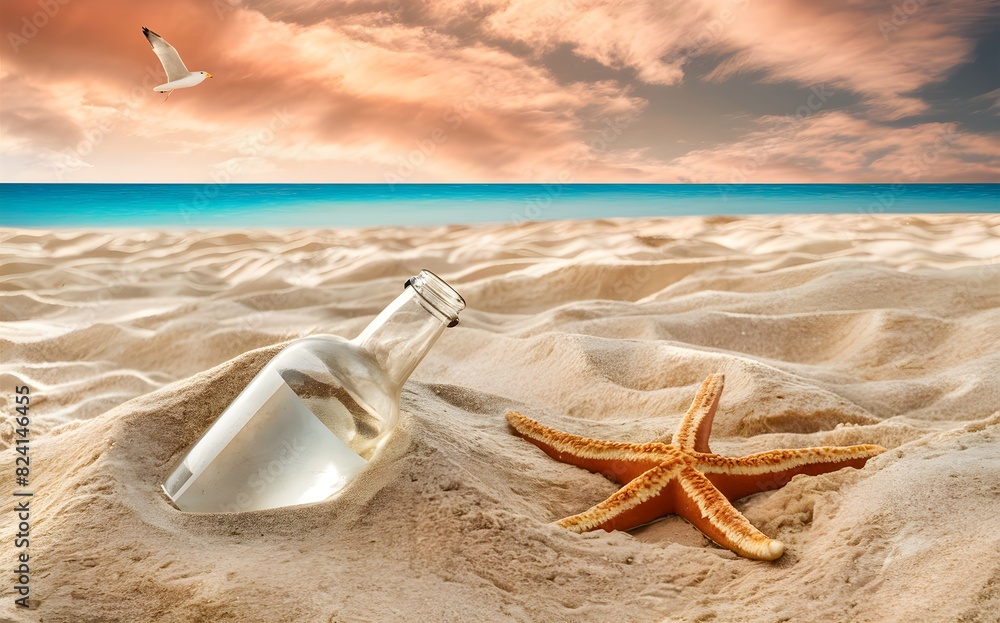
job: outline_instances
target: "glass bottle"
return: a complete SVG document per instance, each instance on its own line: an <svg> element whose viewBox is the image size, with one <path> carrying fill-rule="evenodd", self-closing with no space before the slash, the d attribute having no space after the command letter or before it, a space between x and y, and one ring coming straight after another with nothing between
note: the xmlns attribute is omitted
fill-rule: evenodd
<svg viewBox="0 0 1000 623"><path fill-rule="evenodd" d="M377 455L397 424L402 385L446 328L456 325L465 301L452 287L428 270L408 280L403 292L352 341L333 335L317 335L295 340L278 353L258 374L200 438L166 480L162 488L180 510L190 512L229 512L264 509L321 501L336 495Z"/></svg>

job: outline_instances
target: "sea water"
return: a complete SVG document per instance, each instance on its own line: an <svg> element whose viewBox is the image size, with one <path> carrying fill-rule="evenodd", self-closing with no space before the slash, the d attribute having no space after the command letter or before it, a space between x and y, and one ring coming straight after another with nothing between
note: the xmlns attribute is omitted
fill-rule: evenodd
<svg viewBox="0 0 1000 623"><path fill-rule="evenodd" d="M537 220L661 216L832 213L850 214L861 220L883 213L984 213L1000 211L1000 184L469 184L48 184L0 184L0 226L29 227L139 227L143 228L246 227L344 227L394 225L426 225Z"/></svg>
<svg viewBox="0 0 1000 623"><path fill-rule="evenodd" d="M164 488L179 509L188 512L249 511L321 501L335 495L366 466L367 461L346 442L332 432L275 370L267 369L226 409L236 411L238 418L221 416L169 478ZM322 402L324 421L355 422L357 408L349 408L334 397L326 397ZM341 435L356 437L357 431L345 431Z"/></svg>

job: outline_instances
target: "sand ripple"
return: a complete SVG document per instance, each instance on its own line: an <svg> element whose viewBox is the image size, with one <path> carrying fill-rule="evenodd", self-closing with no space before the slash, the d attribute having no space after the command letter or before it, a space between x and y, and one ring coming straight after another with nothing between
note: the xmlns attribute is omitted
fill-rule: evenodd
<svg viewBox="0 0 1000 623"><path fill-rule="evenodd" d="M993 216L819 217L611 220L494 226L265 232L9 231L0 234L0 380L31 386L39 537L31 546L40 563L34 590L48 621L258 620L263 621L589 621L772 620L987 621L1000 607L1000 487L1000 218ZM404 394L405 425L379 466L339 501L285 511L218 516L185 516L166 504L156 487L177 458L284 340L324 331L354 337L421 267L436 271L463 292L469 308L418 369ZM554 462L509 433L501 415L511 406L565 430L605 438L646 441L671 432L702 379L714 371L728 375L712 447L724 454L823 444L881 443L891 449L863 469L795 480L785 488L741 502L751 522L788 545L788 554L774 564L745 561L708 543L681 520L670 519L632 533L572 535L546 524L598 502L616 487L602 478ZM1 460L11 463L12 425L0 423ZM1 522L0 540L11 542L11 523ZM11 392L5 392L0 406L11 411Z"/></svg>

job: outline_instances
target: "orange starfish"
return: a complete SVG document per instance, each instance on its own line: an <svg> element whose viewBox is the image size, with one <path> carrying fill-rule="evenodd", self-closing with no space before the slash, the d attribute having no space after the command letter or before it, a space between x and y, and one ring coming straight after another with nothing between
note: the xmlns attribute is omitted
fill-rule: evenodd
<svg viewBox="0 0 1000 623"><path fill-rule="evenodd" d="M611 497L582 513L558 521L557 525L578 533L600 528L607 530L628 530L670 514L680 515L716 543L744 557L761 560L774 560L784 553L784 545L758 531L730 502L749 495L782 487L798 474L817 475L849 467L860 468L870 458L886 450L876 445L775 450L737 458L723 457L710 451L708 441L713 420L723 388L724 375L714 374L707 378L669 444L654 442L641 444L595 440L557 431L514 411L507 412L506 419L518 434L557 460L599 473L624 486Z"/></svg>

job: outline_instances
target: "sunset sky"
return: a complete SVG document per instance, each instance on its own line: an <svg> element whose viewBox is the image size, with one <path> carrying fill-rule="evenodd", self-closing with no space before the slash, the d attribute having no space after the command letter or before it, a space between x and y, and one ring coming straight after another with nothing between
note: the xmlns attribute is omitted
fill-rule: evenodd
<svg viewBox="0 0 1000 623"><path fill-rule="evenodd" d="M641 2L582 0L354 0L3 0L0 67L0 180L8 182L654 182L1000 182L1000 2L978 0L652 0ZM148 26L177 48L189 69L210 71L215 79L165 97L150 90L167 79L141 30Z"/></svg>

